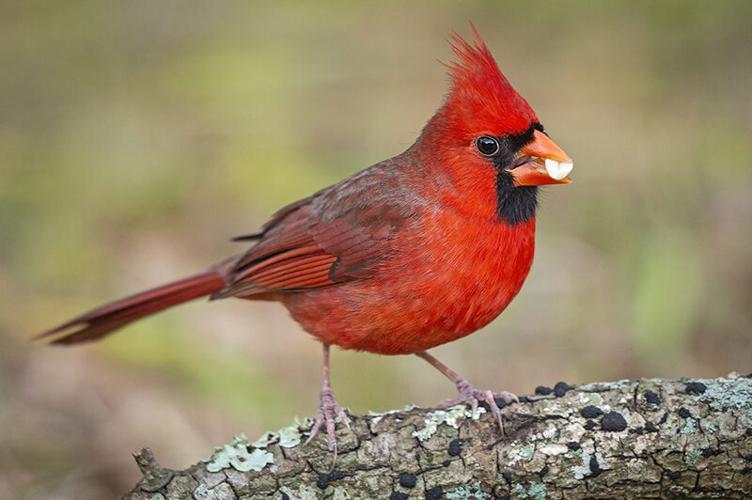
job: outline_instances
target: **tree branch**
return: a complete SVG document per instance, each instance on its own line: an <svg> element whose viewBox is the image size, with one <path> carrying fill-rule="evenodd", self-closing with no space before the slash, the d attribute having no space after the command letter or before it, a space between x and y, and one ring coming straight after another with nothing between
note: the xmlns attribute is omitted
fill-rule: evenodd
<svg viewBox="0 0 752 500"><path fill-rule="evenodd" d="M212 458L179 472L161 468L147 449L135 456L145 477L124 499L133 500L291 498L311 499L320 498L526 498L530 499L652 497L698 497L749 498L752 494L752 378L731 375L727 378L688 381L650 379L590 384L574 387L559 383L553 393L539 387L536 394L504 409L506 436L501 436L495 419L481 408L474 418L464 406L445 410L412 408L352 418L352 430L338 428L339 453L334 466L323 435L306 445L302 444L311 421L270 433L251 445L242 435L216 451Z"/></svg>

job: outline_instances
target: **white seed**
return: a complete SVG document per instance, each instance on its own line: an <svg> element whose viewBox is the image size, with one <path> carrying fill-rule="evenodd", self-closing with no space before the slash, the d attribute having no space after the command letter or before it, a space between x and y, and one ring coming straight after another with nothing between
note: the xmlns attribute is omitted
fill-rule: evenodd
<svg viewBox="0 0 752 500"><path fill-rule="evenodd" d="M568 163L560 162L550 159L545 159L545 167L548 174L552 179L557 180L561 180L565 178L572 171L573 167L573 163Z"/></svg>

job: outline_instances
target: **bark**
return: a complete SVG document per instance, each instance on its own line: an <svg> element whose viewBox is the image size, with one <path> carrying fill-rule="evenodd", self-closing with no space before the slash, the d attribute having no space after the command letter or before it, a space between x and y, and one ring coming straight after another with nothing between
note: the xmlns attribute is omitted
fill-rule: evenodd
<svg viewBox="0 0 752 500"><path fill-rule="evenodd" d="M474 417L464 405L446 410L415 408L352 417L351 431L338 425L339 452L334 465L321 434L308 445L303 444L310 420L269 434L251 444L242 436L216 450L212 457L180 472L159 467L148 449L135 455L145 477L125 498L130 500L205 499L426 498L430 499L507 498L533 499L592 498L752 498L752 378L731 375L727 378L696 380L628 380L571 387L561 383L552 390L539 387L536 394L504 408L506 434L502 435L494 418L481 408Z"/></svg>

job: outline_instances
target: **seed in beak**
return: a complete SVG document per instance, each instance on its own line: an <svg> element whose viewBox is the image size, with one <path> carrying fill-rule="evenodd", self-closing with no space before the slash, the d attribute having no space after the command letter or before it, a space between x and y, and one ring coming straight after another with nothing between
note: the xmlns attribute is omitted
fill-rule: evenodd
<svg viewBox="0 0 752 500"><path fill-rule="evenodd" d="M552 179L557 180L561 180L567 177L573 169L573 163L568 163L560 162L546 158L545 161L545 167L548 174Z"/></svg>

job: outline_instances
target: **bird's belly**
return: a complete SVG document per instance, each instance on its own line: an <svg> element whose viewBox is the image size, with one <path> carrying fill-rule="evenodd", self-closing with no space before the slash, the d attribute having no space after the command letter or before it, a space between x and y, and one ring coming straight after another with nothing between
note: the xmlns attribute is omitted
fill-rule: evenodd
<svg viewBox="0 0 752 500"><path fill-rule="evenodd" d="M502 312L520 289L532 263L534 243L534 221L529 228L522 224L513 228L477 228L469 234L445 235L433 240L423 240L423 248L404 257L395 256L372 277L285 297L283 301L295 319L310 333L324 342L347 348L386 354L405 354L427 349L465 336L486 325Z"/></svg>

